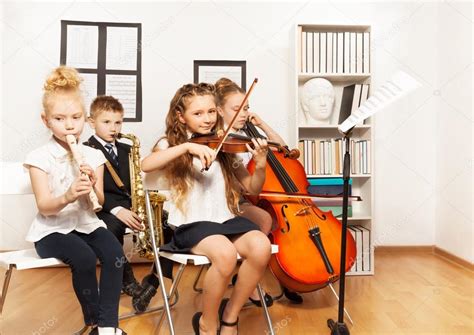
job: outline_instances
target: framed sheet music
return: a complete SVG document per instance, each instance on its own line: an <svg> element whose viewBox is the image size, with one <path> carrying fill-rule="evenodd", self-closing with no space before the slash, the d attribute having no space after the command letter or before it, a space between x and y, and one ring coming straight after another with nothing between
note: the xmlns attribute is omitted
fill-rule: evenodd
<svg viewBox="0 0 474 335"><path fill-rule="evenodd" d="M194 83L205 82L214 84L219 79L223 77L230 79L239 85L242 89L246 90L246 61L213 60L194 60Z"/></svg>
<svg viewBox="0 0 474 335"><path fill-rule="evenodd" d="M124 121L135 122L142 122L142 95L141 72L141 23L120 23L73 21L61 20L61 41L60 64L77 68L84 80L83 85L86 109L97 95L112 95L121 102L125 110Z"/></svg>

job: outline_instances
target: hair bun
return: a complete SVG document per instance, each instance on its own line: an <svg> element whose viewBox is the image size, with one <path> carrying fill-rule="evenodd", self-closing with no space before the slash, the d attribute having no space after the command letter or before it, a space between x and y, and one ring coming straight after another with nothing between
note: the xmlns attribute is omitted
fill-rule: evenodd
<svg viewBox="0 0 474 335"><path fill-rule="evenodd" d="M78 90L82 79L76 69L71 67L61 66L52 71L52 72L48 77L44 85L44 90L47 92L65 91Z"/></svg>
<svg viewBox="0 0 474 335"><path fill-rule="evenodd" d="M237 86L236 83L229 79L223 77L216 81L215 85L216 89L217 90L221 90L227 87L233 87Z"/></svg>

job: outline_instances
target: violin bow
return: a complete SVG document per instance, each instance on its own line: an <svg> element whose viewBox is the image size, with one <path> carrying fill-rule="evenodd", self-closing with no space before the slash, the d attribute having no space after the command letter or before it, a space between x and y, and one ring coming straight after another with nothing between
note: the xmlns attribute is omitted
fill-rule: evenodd
<svg viewBox="0 0 474 335"><path fill-rule="evenodd" d="M251 86L244 97L243 101L241 103L238 110L235 114L233 118L225 131L225 132L221 140L215 150L217 154L219 152L228 136L229 135L238 116L242 110L250 95L255 85L258 81L258 78L255 78Z"/></svg>

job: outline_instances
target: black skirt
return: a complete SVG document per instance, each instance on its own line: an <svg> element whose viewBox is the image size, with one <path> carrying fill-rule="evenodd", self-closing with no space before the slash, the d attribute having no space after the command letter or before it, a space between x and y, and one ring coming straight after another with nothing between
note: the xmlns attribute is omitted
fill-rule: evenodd
<svg viewBox="0 0 474 335"><path fill-rule="evenodd" d="M159 251L165 251L175 253L190 253L191 249L206 237L213 235L223 235L229 237L242 234L254 230L259 230L259 227L254 223L246 218L237 216L222 223L207 221L199 221L182 225L176 228L170 242L161 246Z"/></svg>

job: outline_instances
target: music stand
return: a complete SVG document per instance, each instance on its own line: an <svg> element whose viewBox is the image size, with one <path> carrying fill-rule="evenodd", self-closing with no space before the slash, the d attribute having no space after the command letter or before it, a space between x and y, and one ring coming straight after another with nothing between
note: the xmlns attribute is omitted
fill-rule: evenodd
<svg viewBox="0 0 474 335"><path fill-rule="evenodd" d="M331 335L346 335L350 334L349 330L344 322L345 279L346 249L347 223L348 205L350 170L350 153L349 149L351 132L355 126L374 114L379 111L385 108L397 100L421 86L419 82L406 73L398 70L391 78L382 85L344 121L338 126L338 130L343 134L343 138L346 145L343 163L343 204L342 227L341 239L340 282L338 312L338 319L336 323L333 319L328 319L327 324L331 331Z"/></svg>
<svg viewBox="0 0 474 335"><path fill-rule="evenodd" d="M336 323L333 319L328 319L327 324L331 331L331 335L346 335L350 334L349 330L344 322L344 312L345 286L346 248L347 226L348 208L349 190L350 168L350 153L349 149L351 133L354 127L353 127L344 133L345 151L343 162L343 200L341 244L340 270L339 283L338 315L338 319Z"/></svg>

